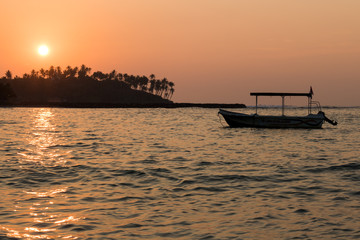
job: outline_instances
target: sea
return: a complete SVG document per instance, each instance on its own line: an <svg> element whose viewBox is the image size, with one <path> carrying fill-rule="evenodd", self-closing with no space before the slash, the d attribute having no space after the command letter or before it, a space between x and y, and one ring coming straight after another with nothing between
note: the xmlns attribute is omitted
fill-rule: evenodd
<svg viewBox="0 0 360 240"><path fill-rule="evenodd" d="M277 129L229 128L218 115L218 109L204 108L0 108L0 239L229 239L360 239L360 108L329 107L323 109L327 117L340 123L335 127L325 122L322 129ZM285 110L288 115L307 115L306 109L293 108ZM273 114L278 108L260 109L265 114ZM242 112L254 112L253 108L231 110Z"/></svg>

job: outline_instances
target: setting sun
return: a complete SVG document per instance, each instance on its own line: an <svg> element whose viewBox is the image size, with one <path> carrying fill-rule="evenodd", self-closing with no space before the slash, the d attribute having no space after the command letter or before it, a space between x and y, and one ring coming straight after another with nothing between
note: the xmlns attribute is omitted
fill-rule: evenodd
<svg viewBox="0 0 360 240"><path fill-rule="evenodd" d="M45 45L41 45L38 49L38 53L43 56L44 56L48 55L49 51L48 47Z"/></svg>

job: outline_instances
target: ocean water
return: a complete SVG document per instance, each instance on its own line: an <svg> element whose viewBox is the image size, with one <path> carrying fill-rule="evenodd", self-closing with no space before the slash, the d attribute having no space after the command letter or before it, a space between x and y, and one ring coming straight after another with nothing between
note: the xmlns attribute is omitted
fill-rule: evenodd
<svg viewBox="0 0 360 240"><path fill-rule="evenodd" d="M190 108L178 109L79 109L45 108L0 108L0 239L360 239L360 108L335 108L323 109L327 116L338 121L339 125L335 127L325 123L322 129L309 130L299 129L254 129L250 128L234 129L222 126L226 122L218 120L217 109ZM305 109L290 109L288 114L299 114ZM254 109L239 109L251 113ZM276 109L261 110L270 113Z"/></svg>

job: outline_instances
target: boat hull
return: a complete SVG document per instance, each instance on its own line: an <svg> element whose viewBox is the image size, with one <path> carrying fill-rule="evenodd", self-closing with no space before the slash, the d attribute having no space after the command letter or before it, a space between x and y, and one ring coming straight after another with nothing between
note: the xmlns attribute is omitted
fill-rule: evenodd
<svg viewBox="0 0 360 240"><path fill-rule="evenodd" d="M312 114L305 116L301 117L295 116L263 116L255 114L251 115L233 112L228 111L220 109L219 114L221 114L230 127L245 127L268 128L321 128L324 121L324 115L320 113L318 114Z"/></svg>

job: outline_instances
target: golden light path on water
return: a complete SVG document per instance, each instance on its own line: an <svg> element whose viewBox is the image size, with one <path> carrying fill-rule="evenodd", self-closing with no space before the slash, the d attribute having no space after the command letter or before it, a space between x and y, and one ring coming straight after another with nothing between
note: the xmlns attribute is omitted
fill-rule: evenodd
<svg viewBox="0 0 360 240"><path fill-rule="evenodd" d="M52 123L55 121L54 116L50 108L45 109L41 108L39 109L34 109L34 118L32 124L32 130L27 138L27 141L29 145L28 152L22 153L17 153L23 157L24 161L32 162L38 164L46 166L49 165L60 165L66 162L57 152L59 150L50 147L58 145L59 139L57 138L58 132L56 126Z"/></svg>
<svg viewBox="0 0 360 240"><path fill-rule="evenodd" d="M9 227L2 227L7 233L8 237L27 239L52 239L56 238L71 239L79 238L72 235L61 236L56 234L56 227L79 221L82 217L73 215L61 214L61 211L54 206L59 205L54 201L66 201L66 196L61 194L67 192L67 187L56 188L50 187L47 189L39 189L27 191L23 191L22 199L15 205L15 212L19 211L27 213L27 222L33 222L33 225L21 228ZM50 108L34 108L33 115L32 128L26 140L29 147L27 151L18 153L24 163L20 168L26 167L26 164L33 164L45 167L51 167L62 166L66 164L66 160L62 156L56 149L51 147L58 145L60 140L57 136L59 132L56 127L56 118Z"/></svg>

